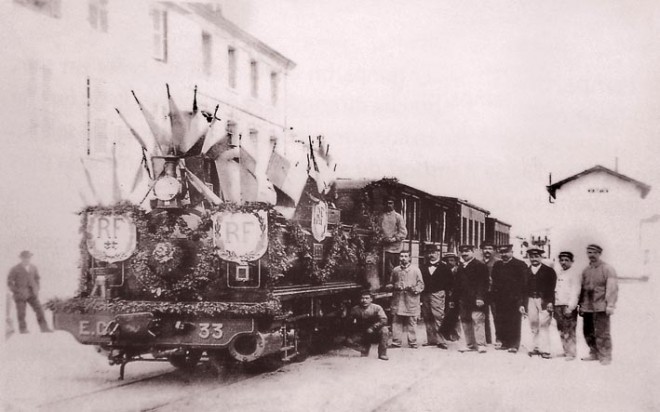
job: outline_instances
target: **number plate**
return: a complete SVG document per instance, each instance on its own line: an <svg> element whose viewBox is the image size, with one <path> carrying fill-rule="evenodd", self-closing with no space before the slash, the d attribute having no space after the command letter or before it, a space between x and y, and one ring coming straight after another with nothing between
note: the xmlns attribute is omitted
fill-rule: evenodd
<svg viewBox="0 0 660 412"><path fill-rule="evenodd" d="M226 346L237 334L255 332L254 319L243 319L202 318L193 321L189 320L167 319L162 321L156 336L153 341L154 344L179 345ZM93 314L71 314L55 313L54 318L54 325L57 330L65 330L71 333L82 344L102 344L111 342L111 338L105 335L109 323L115 318L114 314L97 313ZM174 326L179 320L184 326L183 330L178 329Z"/></svg>

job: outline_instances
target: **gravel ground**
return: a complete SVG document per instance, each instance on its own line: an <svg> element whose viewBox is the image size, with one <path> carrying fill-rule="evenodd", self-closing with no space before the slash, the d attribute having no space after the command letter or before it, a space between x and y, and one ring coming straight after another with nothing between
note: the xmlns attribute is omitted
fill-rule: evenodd
<svg viewBox="0 0 660 412"><path fill-rule="evenodd" d="M459 343L452 343L448 352L432 347L389 350L390 362L377 361L375 346L370 358L361 358L357 352L342 348L300 363L289 364L277 371L253 376L238 371L222 378L216 378L203 369L192 377L173 372L167 363L138 363L127 366L127 385L119 387L118 368L108 366L106 360L91 347L80 345L67 333L14 335L5 344L2 359L4 377L3 404L6 410L40 410L121 411L150 410L166 411L195 410L254 411L475 411L651 411L660 410L660 397L655 389L660 377L659 357L655 349L658 345L657 287L652 283L623 283L621 287L619 309L613 318L614 362L609 366L577 361L565 362L561 356L548 360L527 357L524 349L516 355L490 349L488 354L458 353ZM561 351L557 334L553 338L553 351L557 356ZM579 335L579 354L586 354L586 347ZM423 328L419 327L420 342L424 342Z"/></svg>

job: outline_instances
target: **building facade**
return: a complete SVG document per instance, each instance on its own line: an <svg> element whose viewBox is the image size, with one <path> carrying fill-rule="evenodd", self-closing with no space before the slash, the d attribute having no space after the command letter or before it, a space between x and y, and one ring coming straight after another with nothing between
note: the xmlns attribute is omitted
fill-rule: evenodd
<svg viewBox="0 0 660 412"><path fill-rule="evenodd" d="M8 137L5 166L12 174L7 188L12 195L2 222L6 229L5 244L0 245L4 262L12 262L21 249L32 249L37 263L50 262L53 273L72 273L56 280L44 276L45 290L53 288L62 294L74 291L78 245L78 217L73 213L84 205L77 192L87 184L79 159L85 158L89 167L99 164L98 172L104 177L115 151L123 197L127 199L142 156L139 146L114 109L118 108L140 135L151 139L151 133L132 95L132 90L165 130L169 127L166 83L180 110L192 110L194 86L198 88L197 100L200 109L212 113L217 104L222 126L215 125L216 133L225 134L227 129L242 137L241 144L257 159L257 167L265 171L272 148L288 128L286 115L288 73L296 66L293 62L227 19L222 13L222 2L213 4L120 0L11 0L0 3L0 35L4 40L3 73L9 74L3 81L6 112L5 132ZM142 197L140 192L132 200L139 202Z"/></svg>
<svg viewBox="0 0 660 412"><path fill-rule="evenodd" d="M640 220L645 217L645 199L651 189L648 185L618 172L599 165L547 186L547 190L553 207L549 224L551 228L548 237L552 242L552 258L563 250L570 250L576 255L576 263L583 267L587 264L585 247L591 243L599 244L604 250L602 259L614 265L619 275L625 277L638 277L642 275L643 252L640 246Z"/></svg>

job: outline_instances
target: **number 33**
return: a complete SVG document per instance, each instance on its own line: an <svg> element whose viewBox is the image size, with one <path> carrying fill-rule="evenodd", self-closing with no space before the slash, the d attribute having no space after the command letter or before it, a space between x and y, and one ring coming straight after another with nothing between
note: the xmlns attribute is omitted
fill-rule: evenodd
<svg viewBox="0 0 660 412"><path fill-rule="evenodd" d="M222 332L223 324L221 323L199 323L199 332L198 334L200 338L205 339L211 337L215 339L220 339L223 335L223 330Z"/></svg>

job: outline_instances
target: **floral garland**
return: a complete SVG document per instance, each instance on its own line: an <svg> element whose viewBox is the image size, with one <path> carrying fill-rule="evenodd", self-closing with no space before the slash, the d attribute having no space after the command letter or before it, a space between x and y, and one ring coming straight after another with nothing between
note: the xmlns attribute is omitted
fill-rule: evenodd
<svg viewBox="0 0 660 412"><path fill-rule="evenodd" d="M101 300L94 298L78 298L63 300L55 298L46 303L45 307L55 312L83 314L98 312L125 313L152 312L156 314L170 314L196 316L203 315L213 316L232 315L240 316L257 315L273 316L281 314L282 308L280 301L272 297L265 302L253 303L215 302L208 301L202 302L178 302L156 301L133 301L116 299L110 300Z"/></svg>

